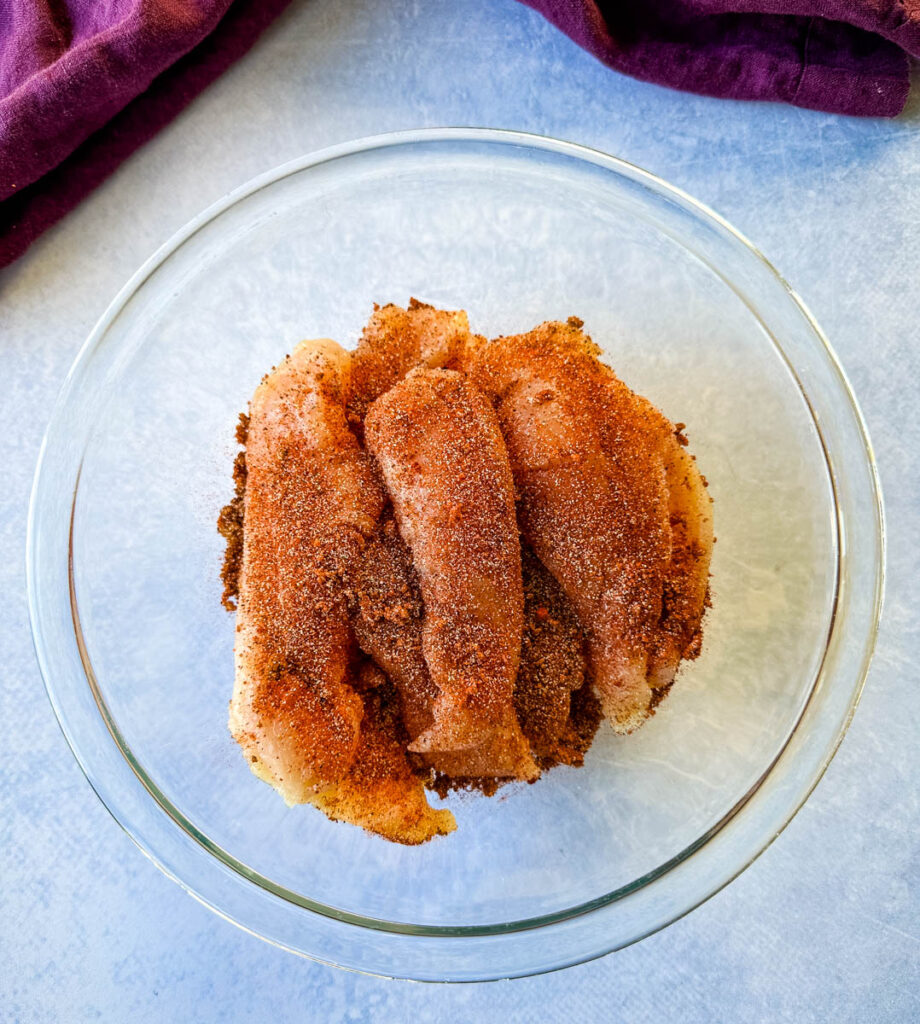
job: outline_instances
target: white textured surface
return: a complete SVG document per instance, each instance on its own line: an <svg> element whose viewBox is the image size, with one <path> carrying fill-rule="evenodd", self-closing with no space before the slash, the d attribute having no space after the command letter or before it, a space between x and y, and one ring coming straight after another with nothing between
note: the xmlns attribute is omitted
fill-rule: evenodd
<svg viewBox="0 0 920 1024"><path fill-rule="evenodd" d="M920 568L916 545L920 430L913 415L920 347L915 339L920 308L920 92L896 122L865 122L776 106L735 104L676 94L612 75L523 7L508 0L398 2L306 0L294 4L250 54L14 267L0 275L0 395L9 437L0 507L0 587L7 600L0 636L4 683L0 700L0 1017L14 1021L129 1020L503 1021L909 1021L920 1016L920 799L915 778L918 756L920 616L913 605ZM130 272L198 210L257 172L328 143L388 130L434 124L479 124L530 130L586 143L640 164L709 203L755 241L804 296L839 352L868 418L886 490L890 545L888 601L879 650L857 717L825 780L781 838L733 885L684 920L627 951L556 975L490 986L430 987L366 978L301 961L238 931L189 899L139 854L94 797L61 737L40 684L29 640L22 561L28 486L50 404L84 336Z"/></svg>

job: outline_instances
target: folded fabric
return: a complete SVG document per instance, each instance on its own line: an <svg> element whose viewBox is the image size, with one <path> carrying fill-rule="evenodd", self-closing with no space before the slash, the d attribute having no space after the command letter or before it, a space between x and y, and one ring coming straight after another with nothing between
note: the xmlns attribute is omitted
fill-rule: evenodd
<svg viewBox="0 0 920 1024"><path fill-rule="evenodd" d="M0 268L18 257L41 232L55 222L247 50L290 0L0 0ZM522 0L611 67L647 81L710 95L742 99L778 100L837 113L894 117L904 107L909 87L909 55L920 56L920 0Z"/></svg>
<svg viewBox="0 0 920 1024"><path fill-rule="evenodd" d="M636 78L705 95L738 99L780 101L827 112L866 116L896 116L904 107L909 89L909 56L920 56L920 0L590 0L520 0L536 10L608 66Z"/></svg>
<svg viewBox="0 0 920 1024"><path fill-rule="evenodd" d="M57 220L250 47L258 35L291 0L0 0L0 267L21 254L36 236Z"/></svg>

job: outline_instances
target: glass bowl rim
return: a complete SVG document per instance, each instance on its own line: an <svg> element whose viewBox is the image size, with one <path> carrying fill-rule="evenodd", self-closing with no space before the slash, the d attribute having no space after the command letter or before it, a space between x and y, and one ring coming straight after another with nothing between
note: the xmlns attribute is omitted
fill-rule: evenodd
<svg viewBox="0 0 920 1024"><path fill-rule="evenodd" d="M165 873L214 910L245 928L246 923L224 912L216 903L174 874L158 857L155 849L132 823L123 819L103 793L103 785L70 733L42 632L36 522L44 466L71 393L106 333L130 300L169 257L198 232L237 203L287 177L336 160L381 149L432 143L488 143L553 153L599 167L647 187L657 195L676 201L684 210L721 231L755 257L763 269L776 280L807 323L835 375L856 422L872 480L877 552L874 600L847 715L831 741L809 785L786 810L779 828L772 829L749 857L718 884L699 894L680 912L628 941L635 941L677 919L713 895L754 861L793 818L825 771L845 733L859 699L875 645L884 592L885 536L881 488L865 422L848 380L830 344L801 299L757 248L718 214L659 177L621 159L581 145L522 132L483 128L429 128L389 133L334 145L293 160L255 177L206 208L164 243L123 286L88 336L64 382L41 445L30 502L27 535L27 587L33 639L44 685L59 723L81 769L104 805L129 836ZM69 557L70 608L76 644L86 680L108 732L131 771L160 809L208 856L216 858L246 881L306 912L354 927L421 939L502 937L514 933L540 931L609 906L663 878L676 866L699 852L750 800L784 754L802 720L823 671L823 659L801 712L780 750L755 783L724 816L686 848L650 872L611 892L575 907L524 920L491 925L421 925L381 921L320 904L271 882L236 860L201 833L169 801L132 756L106 706L83 645ZM838 587L843 556L839 539L840 507L834 489ZM807 393L787 356L771 334L771 340L785 360L814 419ZM80 473L78 464L71 494L69 533L71 537ZM834 615L828 633L825 656L841 623ZM820 428L818 432L831 480L829 457ZM600 955L630 943L622 941L592 955ZM282 941L282 947L313 956Z"/></svg>

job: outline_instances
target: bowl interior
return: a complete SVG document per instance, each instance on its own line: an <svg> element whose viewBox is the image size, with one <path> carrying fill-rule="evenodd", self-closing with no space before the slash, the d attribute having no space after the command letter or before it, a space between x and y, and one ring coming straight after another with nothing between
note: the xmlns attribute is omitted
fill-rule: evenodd
<svg viewBox="0 0 920 1024"><path fill-rule="evenodd" d="M666 198L590 164L565 166L530 151L472 146L439 151L411 147L357 154L292 173L237 202L201 228L149 276L112 322L99 345L108 354L105 387L94 408L72 514L72 579L78 623L100 696L137 769L166 806L221 855L243 864L257 884L362 917L411 925L487 927L557 915L641 882L696 845L742 801L784 746L816 681L834 612L838 559L834 495L820 435L798 382L727 266L715 268L696 255L692 225L677 228ZM263 373L304 336L330 336L351 347L375 301L405 303L410 296L468 311L473 329L486 334L519 332L543 320L579 315L619 376L686 428L715 502L716 545L703 655L685 669L655 718L632 737L615 737L603 726L582 770L556 769L534 786L507 787L494 799L451 797L459 831L417 849L394 846L305 807L291 808L252 775L225 727L232 679L233 618L220 608L218 510L230 495L234 424Z"/></svg>

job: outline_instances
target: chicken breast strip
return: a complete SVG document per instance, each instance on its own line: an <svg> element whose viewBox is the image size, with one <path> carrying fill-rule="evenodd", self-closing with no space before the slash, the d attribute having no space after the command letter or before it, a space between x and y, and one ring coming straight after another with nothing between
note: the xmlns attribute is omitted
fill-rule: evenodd
<svg viewBox="0 0 920 1024"><path fill-rule="evenodd" d="M709 595L709 568L714 544L712 502L693 456L687 452L685 438L679 433L672 436L664 452L672 543L671 560L664 580L663 607L659 635L654 644L649 669L649 682L656 691L672 684L681 660L696 658L700 651L702 638L701 625Z"/></svg>
<svg viewBox="0 0 920 1024"><path fill-rule="evenodd" d="M417 843L454 829L452 814L429 808L422 781L413 774L402 748L399 717L379 693L356 693L355 649L342 582L350 574L367 538L373 535L385 498L371 461L346 424L344 400L351 358L333 341L304 342L262 381L251 402L246 451L243 546L237 615L236 678L230 709L230 730L242 748L254 773L277 789L289 804L308 802L320 807L330 817L359 825L398 842Z"/></svg>
<svg viewBox="0 0 920 1024"><path fill-rule="evenodd" d="M573 319L567 323L546 323L526 335L500 338L472 352L471 376L494 397L519 496L518 515L523 535L562 587L586 629L589 665L606 717L617 732L629 732L648 716L652 699L649 669L659 632L664 584L671 560L671 526L665 454L675 429L644 399L632 393L598 358L599 350L580 330L581 322Z"/></svg>
<svg viewBox="0 0 920 1024"><path fill-rule="evenodd" d="M447 366L458 358L470 342L470 329L465 311L444 311L411 298L407 309L391 304L375 308L353 354L353 364L347 404L349 422L359 437L363 437L364 418L371 404L416 367L437 368Z"/></svg>
<svg viewBox="0 0 920 1024"><path fill-rule="evenodd" d="M345 423L343 399L350 357L332 340L305 341L263 380L252 398L246 452L247 477L244 504L244 536L235 650L236 678L230 709L230 729L248 757L253 771L276 788L289 804L307 801L317 786L343 778L354 760L364 710L348 676L352 639L346 611L337 584L338 574L360 549L362 538L373 531L384 500L370 461Z"/></svg>
<svg viewBox="0 0 920 1024"><path fill-rule="evenodd" d="M416 370L373 403L364 423L367 447L376 457L391 497L399 529L412 554L424 602L422 630L423 654L438 695L433 707L433 724L414 740L409 749L427 754L477 749L481 775L533 779L538 773L514 713L513 688L519 660L523 619L523 598L518 534L515 518L511 471L496 417L489 403L461 374L447 370Z"/></svg>
<svg viewBox="0 0 920 1024"><path fill-rule="evenodd" d="M412 740L433 724L432 707L438 691L428 672L422 649L422 598L409 553L391 512L385 515L357 565L351 588L353 623L359 645L394 682L400 694L405 725ZM372 403L415 367L438 368L456 360L471 341L465 311L444 311L410 298L407 309L391 304L375 308L353 355L353 366L347 403L349 420L356 433L363 438L365 414Z"/></svg>

